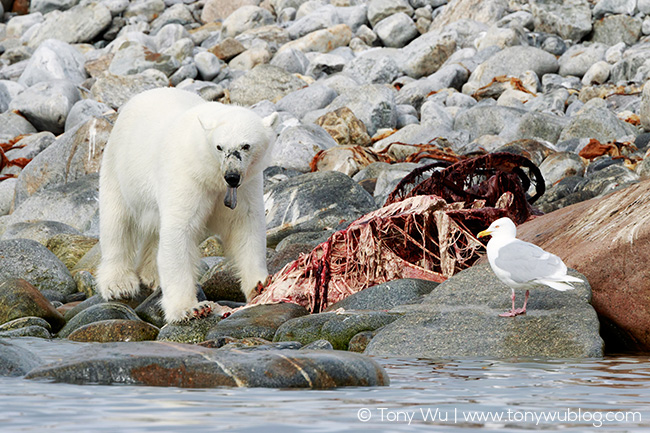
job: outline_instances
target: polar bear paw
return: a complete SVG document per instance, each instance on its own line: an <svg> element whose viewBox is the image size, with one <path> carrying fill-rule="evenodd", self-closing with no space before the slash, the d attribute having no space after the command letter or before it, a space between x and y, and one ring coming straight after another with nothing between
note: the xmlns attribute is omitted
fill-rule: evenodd
<svg viewBox="0 0 650 433"><path fill-rule="evenodd" d="M203 301L198 303L193 307L187 310L181 310L168 313L166 311L166 318L169 323L186 323L195 319L206 318L215 310L216 304L211 301Z"/></svg>
<svg viewBox="0 0 650 433"><path fill-rule="evenodd" d="M112 278L99 286L100 293L104 299L109 300L129 299L137 296L140 290L140 280L136 274L132 272L124 273L119 277Z"/></svg>

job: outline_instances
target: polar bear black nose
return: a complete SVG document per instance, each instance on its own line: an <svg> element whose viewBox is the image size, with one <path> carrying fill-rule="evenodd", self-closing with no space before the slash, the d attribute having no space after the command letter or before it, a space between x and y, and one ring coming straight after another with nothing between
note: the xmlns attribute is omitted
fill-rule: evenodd
<svg viewBox="0 0 650 433"><path fill-rule="evenodd" d="M224 177L226 181L230 186L235 188L239 186L240 180L240 175L237 173L230 172L232 173L226 173Z"/></svg>

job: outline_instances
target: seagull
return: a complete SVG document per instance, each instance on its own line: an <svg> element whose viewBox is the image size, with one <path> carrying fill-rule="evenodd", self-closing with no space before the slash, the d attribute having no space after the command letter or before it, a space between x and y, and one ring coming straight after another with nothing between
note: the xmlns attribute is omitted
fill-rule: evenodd
<svg viewBox="0 0 650 433"><path fill-rule="evenodd" d="M540 283L559 291L575 289L569 282L584 282L579 278L567 275L567 267L559 257L531 243L516 239L516 227L512 220L506 217L495 221L485 230L478 233L478 237L491 236L486 248L489 263L496 276L512 290L512 310L499 315L503 317L512 317L525 314L530 291L526 290L523 308L515 310L515 288L528 288Z"/></svg>

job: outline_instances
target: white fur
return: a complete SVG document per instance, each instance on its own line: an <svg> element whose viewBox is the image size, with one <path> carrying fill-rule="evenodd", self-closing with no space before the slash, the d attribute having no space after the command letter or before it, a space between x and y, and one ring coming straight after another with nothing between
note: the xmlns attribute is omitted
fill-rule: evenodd
<svg viewBox="0 0 650 433"><path fill-rule="evenodd" d="M177 322L190 316L192 309L199 306L196 294L197 269L200 258L198 245L207 235L216 234L220 237L229 256L233 259L241 279L241 291L250 299L258 282L264 282L268 275L265 257L266 242L262 184L262 172L267 161L267 153L275 135L272 128L278 114L263 119L246 108L205 101L195 94L176 89L165 88L147 91L133 98L122 109L105 148L100 175L100 235L102 258L98 271L98 289L106 300L133 296L138 293L140 281L151 288L160 284L163 294L161 303L167 322ZM223 204L227 186L224 177L226 171L239 173L242 180L237 192L237 206L232 210ZM240 158L232 156L236 150Z"/></svg>

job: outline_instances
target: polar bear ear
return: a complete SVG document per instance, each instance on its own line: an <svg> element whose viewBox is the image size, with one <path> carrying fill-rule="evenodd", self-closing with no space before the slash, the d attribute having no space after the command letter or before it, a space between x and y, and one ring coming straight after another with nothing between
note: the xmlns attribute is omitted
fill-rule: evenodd
<svg viewBox="0 0 650 433"><path fill-rule="evenodd" d="M204 130L209 131L215 129L217 126L218 120L216 116L211 116L207 114L204 113L197 116L197 119Z"/></svg>
<svg viewBox="0 0 650 433"><path fill-rule="evenodd" d="M277 112L273 112L273 113L263 118L262 121L264 126L273 129L278 125L279 121L279 116Z"/></svg>

